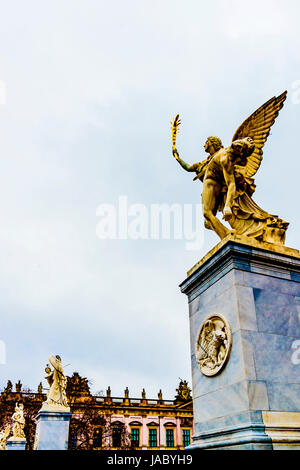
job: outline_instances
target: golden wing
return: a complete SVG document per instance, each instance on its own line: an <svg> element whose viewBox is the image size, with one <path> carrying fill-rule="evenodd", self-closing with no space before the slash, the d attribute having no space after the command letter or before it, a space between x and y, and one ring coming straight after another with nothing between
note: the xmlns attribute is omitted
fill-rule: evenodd
<svg viewBox="0 0 300 470"><path fill-rule="evenodd" d="M176 146L176 140L178 135L179 129L179 125L180 127L181 122L179 118L179 114L177 114L173 121L170 121L172 133L172 140L173 148L177 147Z"/></svg>
<svg viewBox="0 0 300 470"><path fill-rule="evenodd" d="M250 178L254 176L259 168L263 157L263 148L270 133L271 128L284 104L287 96L287 91L286 91L278 97L274 97L267 102L251 115L238 129L233 137L233 141L249 137L253 138L255 145L255 149L252 155L248 159L247 164L243 172L245 176Z"/></svg>

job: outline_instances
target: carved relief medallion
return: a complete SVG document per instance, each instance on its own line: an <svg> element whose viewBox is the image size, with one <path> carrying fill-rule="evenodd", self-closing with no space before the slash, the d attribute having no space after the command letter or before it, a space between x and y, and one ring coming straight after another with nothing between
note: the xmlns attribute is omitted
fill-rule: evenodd
<svg viewBox="0 0 300 470"><path fill-rule="evenodd" d="M206 376L213 376L219 373L226 363L230 354L232 342L232 335L231 328L227 320L221 315L218 314L210 316L202 323L199 334L196 347L196 358L202 373Z"/></svg>

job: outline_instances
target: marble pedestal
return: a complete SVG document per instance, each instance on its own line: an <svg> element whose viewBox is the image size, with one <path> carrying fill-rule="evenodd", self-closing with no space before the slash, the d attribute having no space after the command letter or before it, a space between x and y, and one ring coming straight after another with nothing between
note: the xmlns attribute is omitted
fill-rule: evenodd
<svg viewBox="0 0 300 470"><path fill-rule="evenodd" d="M9 450L25 450L26 444L26 439L14 439L13 437L9 439L8 440L6 444L6 449Z"/></svg>
<svg viewBox="0 0 300 470"><path fill-rule="evenodd" d="M229 240L225 243L221 243L189 272L188 277L181 285L181 289L188 297L189 305L194 414L195 431L191 448L200 449L300 449L300 256L298 250L284 249L279 253ZM197 339L202 322L211 314L222 314L231 325L233 339L231 354L227 363L221 372L213 377L204 376L201 372L195 356Z"/></svg>
<svg viewBox="0 0 300 470"><path fill-rule="evenodd" d="M37 423L34 450L67 450L68 448L69 428L70 420L72 413L64 411L47 411L41 410L36 417Z"/></svg>

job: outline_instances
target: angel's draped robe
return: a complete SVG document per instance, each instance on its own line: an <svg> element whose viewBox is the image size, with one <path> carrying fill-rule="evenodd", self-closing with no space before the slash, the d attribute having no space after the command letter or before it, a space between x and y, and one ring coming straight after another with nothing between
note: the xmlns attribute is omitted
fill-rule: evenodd
<svg viewBox="0 0 300 470"><path fill-rule="evenodd" d="M240 235L247 236L259 239L263 239L266 231L267 226L273 226L282 229L285 222L277 216L269 213L260 208L251 197L255 190L254 178L248 178L243 175L243 168L237 166L235 171L236 193L232 207L233 215L229 222L230 226ZM211 178L220 184L221 190L216 210L223 212L226 199L227 191L227 186L224 179L223 170L214 159L211 155L210 157L203 162L197 163L192 166L193 171L197 173L196 179L204 180L208 172Z"/></svg>

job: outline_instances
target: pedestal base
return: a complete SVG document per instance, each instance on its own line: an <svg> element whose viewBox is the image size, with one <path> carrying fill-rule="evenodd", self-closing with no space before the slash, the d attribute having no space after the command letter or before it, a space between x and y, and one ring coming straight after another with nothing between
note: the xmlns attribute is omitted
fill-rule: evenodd
<svg viewBox="0 0 300 470"><path fill-rule="evenodd" d="M189 272L188 277L181 285L182 292L187 294L189 301L194 417L195 432L191 449L300 449L300 263L299 254L293 250L286 249L279 253L258 247L251 246L229 240L215 249ZM201 373L197 358L197 346L201 326L211 315L219 315L225 318L231 326L232 334L232 349L227 363L217 375L209 377Z"/></svg>
<svg viewBox="0 0 300 470"><path fill-rule="evenodd" d="M6 445L6 449L9 450L25 450L26 444L26 440L24 440L11 438L7 441Z"/></svg>
<svg viewBox="0 0 300 470"><path fill-rule="evenodd" d="M34 450L68 450L69 426L70 420L72 413L68 412L40 411L36 417L37 423Z"/></svg>
<svg viewBox="0 0 300 470"><path fill-rule="evenodd" d="M241 413L236 415L206 423L209 431L203 432L199 432L194 438L194 443L187 449L216 450L300 450L300 413L272 412L265 412L254 411Z"/></svg>

